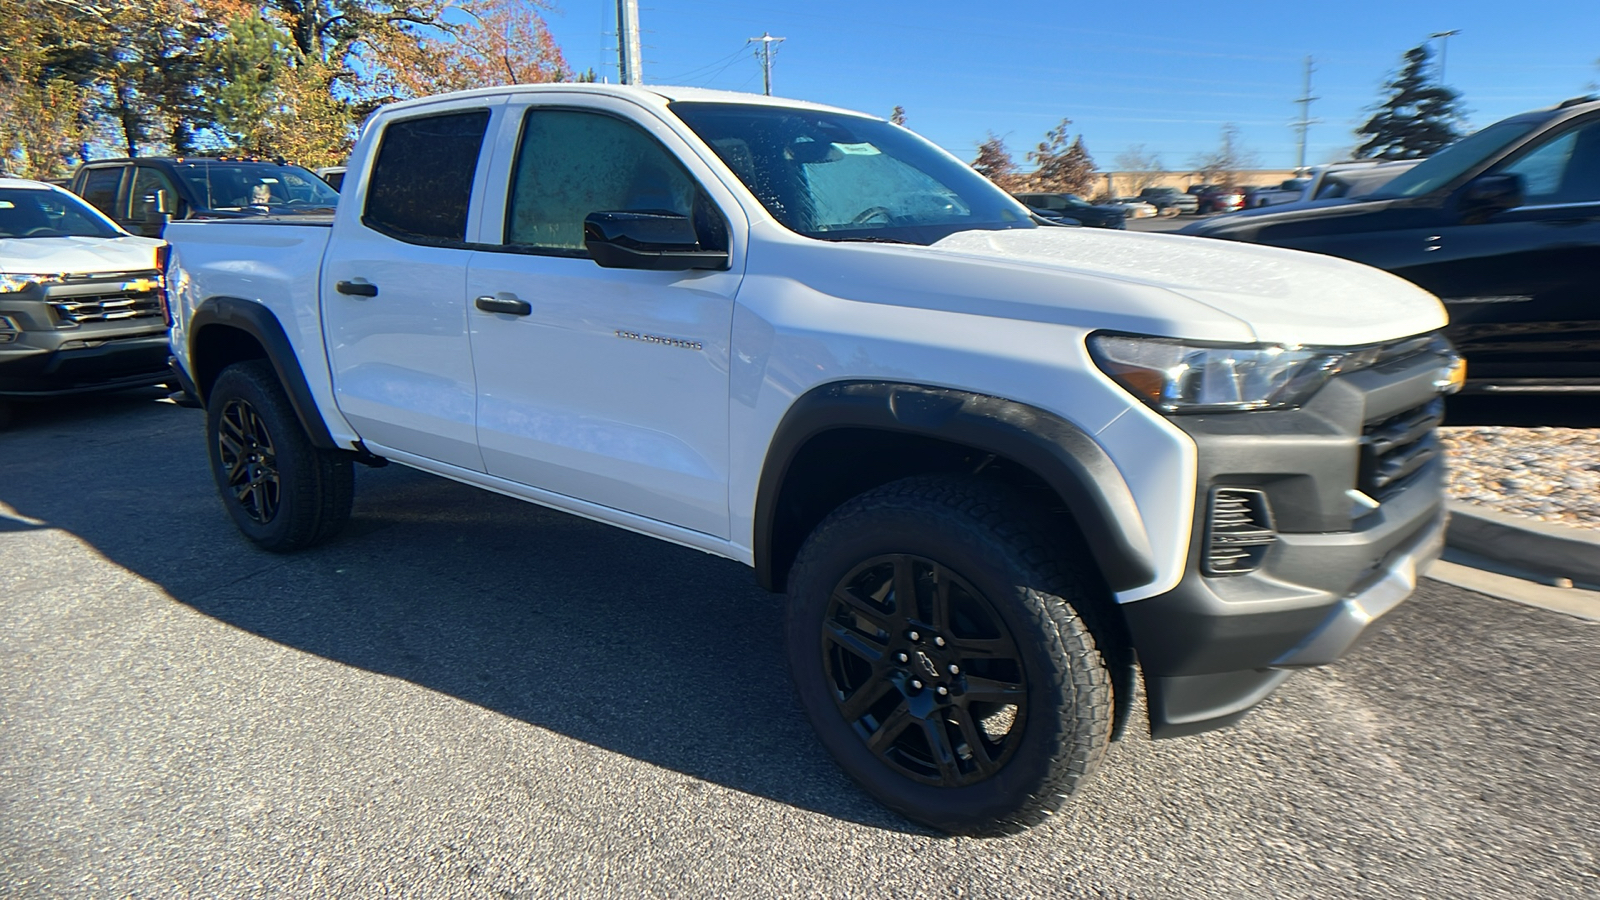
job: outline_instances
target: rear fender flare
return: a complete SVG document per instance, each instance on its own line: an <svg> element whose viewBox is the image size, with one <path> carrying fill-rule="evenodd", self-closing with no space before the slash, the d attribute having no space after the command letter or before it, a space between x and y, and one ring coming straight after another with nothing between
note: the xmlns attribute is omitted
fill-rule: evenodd
<svg viewBox="0 0 1600 900"><path fill-rule="evenodd" d="M283 385L299 421L315 447L332 450L343 449L334 440L320 412L287 334L273 312L260 303L232 297L212 297L201 303L191 317L188 328L189 338L188 359L196 360L196 351L205 341L208 327L226 327L247 333L260 344L279 381ZM202 380L202 373L191 370L200 403L205 404L210 387L209 380Z"/></svg>

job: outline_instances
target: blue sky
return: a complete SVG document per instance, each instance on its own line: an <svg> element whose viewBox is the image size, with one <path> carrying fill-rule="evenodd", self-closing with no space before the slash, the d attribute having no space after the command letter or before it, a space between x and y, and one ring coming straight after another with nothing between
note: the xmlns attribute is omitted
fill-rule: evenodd
<svg viewBox="0 0 1600 900"><path fill-rule="evenodd" d="M907 108L909 126L966 160L990 130L1003 138L1018 160L1065 115L1103 170L1115 168L1115 156L1136 143L1158 153L1170 168L1183 168L1194 155L1216 147L1221 124L1234 121L1265 167L1293 166L1296 138L1288 124L1297 117L1304 56L1315 59L1313 119L1306 156L1310 164L1344 157L1355 142L1352 132L1405 51L1436 31L1461 30L1448 44L1446 83L1462 92L1472 128L1584 93L1600 76L1600 0L1465 1L1424 3L1100 2L1025 0L994 5L931 0L733 2L729 0L640 0L645 82L761 92L760 68L745 40L766 32L787 38L775 55L773 93L887 115L896 103ZM547 20L570 65L616 79L615 0L560 0Z"/></svg>

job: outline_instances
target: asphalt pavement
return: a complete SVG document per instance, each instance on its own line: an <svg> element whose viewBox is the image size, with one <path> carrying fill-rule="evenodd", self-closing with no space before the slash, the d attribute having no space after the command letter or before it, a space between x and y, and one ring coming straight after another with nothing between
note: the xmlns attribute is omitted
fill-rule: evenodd
<svg viewBox="0 0 1600 900"><path fill-rule="evenodd" d="M1014 838L983 840L936 836L885 811L838 772L812 736L789 692L779 643L780 600L758 590L744 567L397 467L358 471L355 519L341 540L295 557L265 555L240 539L216 501L205 467L201 415L138 392L23 411L13 431L0 433L0 895L11 897L1090 897L1095 898L1598 897L1600 885L1600 625L1428 582L1340 665L1297 674L1262 708L1228 731L1155 744L1137 733L1114 748L1097 778L1051 822Z"/></svg>

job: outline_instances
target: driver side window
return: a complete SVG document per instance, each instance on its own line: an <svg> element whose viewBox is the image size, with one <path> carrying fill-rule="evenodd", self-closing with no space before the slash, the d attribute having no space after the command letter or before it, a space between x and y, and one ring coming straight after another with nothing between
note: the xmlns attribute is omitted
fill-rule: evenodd
<svg viewBox="0 0 1600 900"><path fill-rule="evenodd" d="M1600 119L1565 131L1535 147L1504 168L1502 173L1522 176L1524 191L1524 205L1529 206L1600 202Z"/></svg>
<svg viewBox="0 0 1600 900"><path fill-rule="evenodd" d="M586 216L596 212L664 212L694 218L703 226L707 218L719 216L678 160L651 136L630 122L608 115L574 110L533 108L527 113L518 149L506 214L504 243L510 247L559 255L585 256L583 227ZM700 226L703 243L708 230Z"/></svg>

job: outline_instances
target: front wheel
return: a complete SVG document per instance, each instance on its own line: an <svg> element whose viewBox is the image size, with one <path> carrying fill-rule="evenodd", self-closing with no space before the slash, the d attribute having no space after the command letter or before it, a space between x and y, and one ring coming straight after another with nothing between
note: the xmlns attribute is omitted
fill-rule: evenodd
<svg viewBox="0 0 1600 900"><path fill-rule="evenodd" d="M1015 832L1045 819L1095 770L1107 749L1112 721L1112 690L1107 665L1082 615L1093 604L1094 583L1071 569L1049 527L1003 489L966 479L910 478L878 488L842 505L808 538L793 569L786 641L791 672L803 707L825 746L849 775L888 806L911 819L952 833L995 834Z"/></svg>
<svg viewBox="0 0 1600 900"><path fill-rule="evenodd" d="M240 531L254 543L272 552L291 552L319 543L335 535L349 518L353 500L353 466L346 455L313 446L269 363L259 359L230 365L216 379L207 401L207 440L212 472L223 504Z"/></svg>

